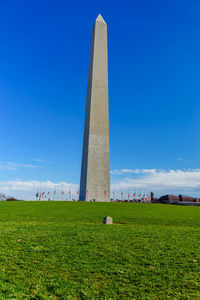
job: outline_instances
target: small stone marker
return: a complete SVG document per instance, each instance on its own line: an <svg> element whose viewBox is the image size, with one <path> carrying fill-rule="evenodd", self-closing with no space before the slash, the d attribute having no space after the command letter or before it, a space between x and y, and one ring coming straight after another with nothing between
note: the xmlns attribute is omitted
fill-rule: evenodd
<svg viewBox="0 0 200 300"><path fill-rule="evenodd" d="M103 223L104 224L113 224L113 219L111 217L107 216L105 218L104 216Z"/></svg>

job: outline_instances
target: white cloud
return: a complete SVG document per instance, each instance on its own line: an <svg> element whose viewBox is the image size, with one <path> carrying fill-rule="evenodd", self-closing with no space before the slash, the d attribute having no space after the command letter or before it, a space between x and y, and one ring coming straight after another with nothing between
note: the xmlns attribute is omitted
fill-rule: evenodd
<svg viewBox="0 0 200 300"><path fill-rule="evenodd" d="M118 169L120 170L114 169L116 170L112 170L109 172L113 175L124 175L124 173L140 174L145 173L154 173L158 170L154 169Z"/></svg>
<svg viewBox="0 0 200 300"><path fill-rule="evenodd" d="M80 186L76 184L72 184L64 182L56 182L56 183L49 181L36 181L32 180L28 181L16 180L13 180L9 181L0 181L0 191L15 197L19 199L33 200L35 197L36 192L46 192L44 193L50 192L52 196L54 190L56 190L57 194L57 195L61 193L62 189L64 192L66 196L70 189L72 195L77 193L77 191L79 187Z"/></svg>
<svg viewBox="0 0 200 300"><path fill-rule="evenodd" d="M40 163L44 162L44 160L37 158L35 158L34 161L38 162L42 162Z"/></svg>
<svg viewBox="0 0 200 300"><path fill-rule="evenodd" d="M115 175L122 175L123 173L122 174L121 170L110 170L110 174Z"/></svg>
<svg viewBox="0 0 200 300"><path fill-rule="evenodd" d="M0 169L15 170L19 169L20 168L34 168L38 167L36 165L28 164L24 164L13 162L4 162L0 161Z"/></svg>
<svg viewBox="0 0 200 300"><path fill-rule="evenodd" d="M122 174L125 173L132 173L136 174L145 173L155 173L156 171L156 169L121 169Z"/></svg>
<svg viewBox="0 0 200 300"><path fill-rule="evenodd" d="M185 159L181 157L177 157L177 160L187 162L193 162L193 160Z"/></svg>
<svg viewBox="0 0 200 300"><path fill-rule="evenodd" d="M112 189L120 190L121 189L132 189L141 190L154 191L160 194L168 192L181 193L195 193L200 194L200 169L177 170L147 169L140 169L142 170L134 169L123 169L119 171L121 175L128 173L129 177L124 178L124 179L116 181L112 185ZM130 176L131 173L134 174L132 179Z"/></svg>
<svg viewBox="0 0 200 300"><path fill-rule="evenodd" d="M111 191L115 191L117 196L122 189L125 192L129 190L131 192L147 192L154 191L157 196L168 193L181 194L187 194L200 197L200 169L167 170L159 169L122 169L111 171L112 176ZM63 182L41 181L32 180L28 181L16 180L10 181L0 181L0 191L20 199L25 199L30 200L35 199L35 195L37 191L42 192L46 192L50 191L52 196L53 191L56 190L59 195L59 199L61 199L61 191L64 190L64 198L66 198L70 189L72 195L77 196L77 191L79 188L78 184ZM115 181L115 175L120 175Z"/></svg>
<svg viewBox="0 0 200 300"><path fill-rule="evenodd" d="M34 158L34 161L41 163L49 163L51 162L38 158Z"/></svg>

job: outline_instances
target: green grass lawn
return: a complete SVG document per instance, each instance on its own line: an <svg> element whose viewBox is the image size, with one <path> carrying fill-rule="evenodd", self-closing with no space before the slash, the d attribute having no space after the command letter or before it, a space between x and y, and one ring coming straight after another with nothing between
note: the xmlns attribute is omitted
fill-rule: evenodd
<svg viewBox="0 0 200 300"><path fill-rule="evenodd" d="M188 207L152 204L112 203L22 202L0 202L0 299L200 299L200 207ZM102 220L105 215L113 217L115 225L103 225Z"/></svg>

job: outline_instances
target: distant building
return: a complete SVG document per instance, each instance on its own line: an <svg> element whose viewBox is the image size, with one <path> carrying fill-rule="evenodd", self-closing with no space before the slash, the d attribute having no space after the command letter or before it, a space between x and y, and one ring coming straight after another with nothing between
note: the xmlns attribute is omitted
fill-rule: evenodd
<svg viewBox="0 0 200 300"><path fill-rule="evenodd" d="M175 195L168 194L168 195L161 196L159 199L160 204L161 203L170 204L178 204L179 200L179 197Z"/></svg>
<svg viewBox="0 0 200 300"><path fill-rule="evenodd" d="M3 193L0 193L0 201L19 201L19 200L11 196L9 196Z"/></svg>
<svg viewBox="0 0 200 300"><path fill-rule="evenodd" d="M5 200L7 201L20 201L18 200L17 199L13 197L10 197Z"/></svg>
<svg viewBox="0 0 200 300"><path fill-rule="evenodd" d="M167 195L161 196L158 200L159 203L168 204L173 204L186 205L190 205L199 206L200 199L198 198L194 198L190 196L182 195L181 194L177 196L175 195L169 194ZM156 202L154 197L154 203Z"/></svg>
<svg viewBox="0 0 200 300"><path fill-rule="evenodd" d="M152 192L150 193L151 201L152 203L154 200L154 193Z"/></svg>
<svg viewBox="0 0 200 300"><path fill-rule="evenodd" d="M189 196L181 195L182 194L178 195L179 201L184 202L194 202L194 198Z"/></svg>

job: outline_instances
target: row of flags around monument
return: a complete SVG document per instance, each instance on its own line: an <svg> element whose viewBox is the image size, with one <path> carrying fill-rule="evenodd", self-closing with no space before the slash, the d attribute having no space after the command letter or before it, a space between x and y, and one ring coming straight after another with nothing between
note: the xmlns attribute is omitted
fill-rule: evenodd
<svg viewBox="0 0 200 300"><path fill-rule="evenodd" d="M69 191L60 191L54 190L53 192L47 191L49 192L38 192L34 195L37 199L38 200L79 200L79 190L75 192L70 189ZM143 193L139 192L139 193L134 192L134 193L129 192L125 192L121 191L121 192L112 191L111 194L111 198L114 200L137 200L141 199L150 200L151 198L149 194L147 193ZM88 196L88 191L86 191L86 201ZM105 190L104 192L104 196L106 196L107 192Z"/></svg>
<svg viewBox="0 0 200 300"><path fill-rule="evenodd" d="M78 200L79 196L79 191L77 191L76 196L77 194L76 198L73 192L73 195L71 190L67 191L64 192L63 190L61 191L54 190L53 192L47 191L49 192L37 192L35 195L35 196L37 199L38 200Z"/></svg>
<svg viewBox="0 0 200 300"><path fill-rule="evenodd" d="M137 200L141 199L150 200L151 198L149 194L147 193L142 194L141 192L137 193L136 192L132 193L130 192L126 193L122 192L120 194L121 200L125 200L123 199L130 200L135 200L139 199ZM115 192L113 190L112 194L114 200L115 198ZM119 193L118 194L119 196Z"/></svg>

